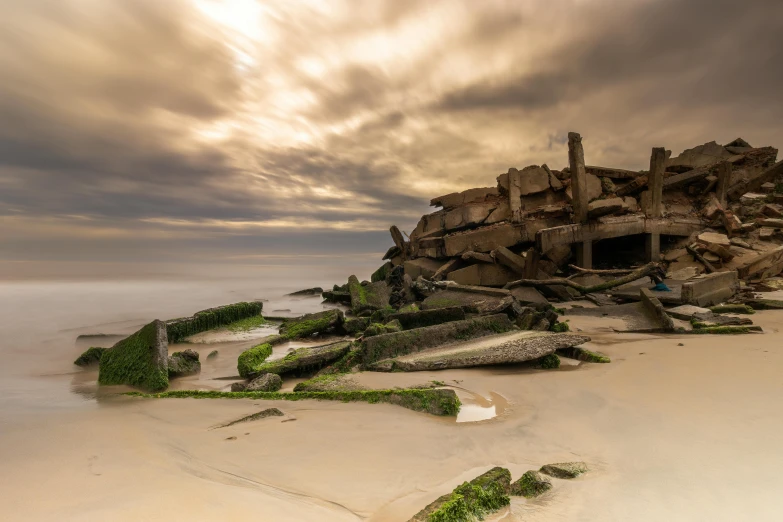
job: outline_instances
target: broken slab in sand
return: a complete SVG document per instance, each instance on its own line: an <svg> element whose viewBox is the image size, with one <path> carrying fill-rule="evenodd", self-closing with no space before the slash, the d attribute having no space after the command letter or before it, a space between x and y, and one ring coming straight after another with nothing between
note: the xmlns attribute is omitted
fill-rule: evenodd
<svg viewBox="0 0 783 522"><path fill-rule="evenodd" d="M537 331L524 331L488 336L475 340L456 343L391 359L382 360L370 365L369 369L380 371L423 371L526 362L554 353L557 349L568 348L590 341L589 336L566 333L553 333Z"/></svg>
<svg viewBox="0 0 783 522"><path fill-rule="evenodd" d="M617 332L632 332L643 333L662 332L667 327L661 323L659 318L654 314L641 302L633 302L624 304L603 306L588 308L570 308L565 310L565 314L568 318L572 330L581 327L602 328ZM580 320L583 316L586 320Z"/></svg>
<svg viewBox="0 0 783 522"><path fill-rule="evenodd" d="M497 313L509 307L513 302L513 298L509 292L503 296L483 294L468 291L447 289L436 293L426 298L422 303L422 309L427 310L455 307L461 307L465 310L472 313L486 314Z"/></svg>

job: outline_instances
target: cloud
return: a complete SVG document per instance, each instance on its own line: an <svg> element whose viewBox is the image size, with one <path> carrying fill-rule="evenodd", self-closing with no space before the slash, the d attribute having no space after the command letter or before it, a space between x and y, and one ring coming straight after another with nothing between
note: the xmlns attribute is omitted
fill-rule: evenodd
<svg viewBox="0 0 783 522"><path fill-rule="evenodd" d="M284 3L231 0L84 0L80 2L0 0L0 71L0 233L13 238L0 258L71 259L81 250L100 257L132 256L143 249L118 245L168 245L184 257L232 259L295 253L312 255L383 250L391 223L410 231L434 195L491 184L510 166L547 163L557 168L567 165L564 137L570 129L583 134L588 163L642 169L653 145L679 150L710 140L727 141L741 135L755 145L780 145L783 111L777 90L783 80L782 53L783 5L771 0L751 0L740 5L723 0L562 0L531 2L434 0L429 2L391 0Z"/></svg>

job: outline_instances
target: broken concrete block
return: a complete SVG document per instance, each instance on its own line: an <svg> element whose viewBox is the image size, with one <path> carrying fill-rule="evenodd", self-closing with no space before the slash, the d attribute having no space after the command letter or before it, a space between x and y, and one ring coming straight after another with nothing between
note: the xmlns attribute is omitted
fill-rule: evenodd
<svg viewBox="0 0 783 522"><path fill-rule="evenodd" d="M279 390L282 386L282 380L280 376L274 373L264 373L250 381L242 391L253 391L274 392Z"/></svg>
<svg viewBox="0 0 783 522"><path fill-rule="evenodd" d="M490 295L463 290L470 287L458 285L462 289L450 289L437 292L425 299L422 303L422 310L438 309L457 306L461 307L467 312L481 314L485 315L490 314L499 313L508 309L513 305L513 298L509 292L505 295Z"/></svg>
<svg viewBox="0 0 783 522"><path fill-rule="evenodd" d="M608 199L591 201L588 205L588 216L592 219L602 216L619 212L624 209L625 205L622 198L612 198Z"/></svg>
<svg viewBox="0 0 783 522"><path fill-rule="evenodd" d="M707 219L711 221L719 217L720 213L724 210L717 199L714 194L711 194L709 198L707 203L702 210L702 215Z"/></svg>
<svg viewBox="0 0 783 522"><path fill-rule="evenodd" d="M490 253L483 253L470 251L463 253L460 259L466 262L474 261L476 262L490 264L495 264L495 260Z"/></svg>
<svg viewBox="0 0 783 522"><path fill-rule="evenodd" d="M510 495L523 496L526 498L534 498L544 493L552 488L552 481L537 471L530 470L523 474L521 478L511 484L509 491Z"/></svg>
<svg viewBox="0 0 783 522"><path fill-rule="evenodd" d="M525 167L521 172L516 169L509 169L509 187L516 185L518 187L520 196L522 197L544 191L550 188L549 174L546 169L535 165ZM510 192L513 190L510 188Z"/></svg>
<svg viewBox="0 0 783 522"><path fill-rule="evenodd" d="M509 282L519 278L506 267L494 264L489 264L481 263L451 272L446 279L465 285L501 287Z"/></svg>
<svg viewBox="0 0 783 522"><path fill-rule="evenodd" d="M759 255L741 265L737 269L738 278L746 279L753 277L765 278L774 276L780 273L783 268L783 247L779 247L775 249ZM716 302L710 304L718 304Z"/></svg>
<svg viewBox="0 0 783 522"><path fill-rule="evenodd" d="M695 266L687 266L689 267L680 268L676 270L667 273L667 278L677 281L686 281L704 272L703 268Z"/></svg>
<svg viewBox="0 0 783 522"><path fill-rule="evenodd" d="M349 291L351 295L351 303L352 311L357 315L363 312L377 310L385 308L389 305L389 300L391 292L386 282L382 281L366 284L359 283L357 276L351 275L348 281Z"/></svg>
<svg viewBox="0 0 783 522"><path fill-rule="evenodd" d="M498 203L490 200L489 202L475 203L463 206L447 211L444 217L444 229L448 231L453 230L480 225L485 222L493 211L497 208Z"/></svg>
<svg viewBox="0 0 783 522"><path fill-rule="evenodd" d="M369 338L363 341L357 359L363 367L367 368L379 361L412 353L462 340L473 339L511 330L515 327L504 313L488 316L480 317L398 332L385 334Z"/></svg>
<svg viewBox="0 0 783 522"><path fill-rule="evenodd" d="M511 290L511 294L516 298L518 302L524 305L530 304L535 305L548 305L549 301L536 289L532 287L517 287Z"/></svg>
<svg viewBox="0 0 783 522"><path fill-rule="evenodd" d="M774 204L768 204L763 206L761 211L763 214L772 218L778 218L783 217L783 209L780 205Z"/></svg>
<svg viewBox="0 0 783 522"><path fill-rule="evenodd" d="M525 259L504 247L500 246L495 250L493 251L495 259L502 265L510 269L517 274L521 276L525 274Z"/></svg>
<svg viewBox="0 0 783 522"><path fill-rule="evenodd" d="M599 178L591 174L586 174L587 186L588 202L593 200L601 196L603 192L603 188L601 182ZM569 186L565 191L566 197L568 201L573 201L572 188Z"/></svg>
<svg viewBox="0 0 783 522"><path fill-rule="evenodd" d="M684 256L688 255L687 249L683 248L677 248L664 253L664 260L670 262L674 261Z"/></svg>
<svg viewBox="0 0 783 522"><path fill-rule="evenodd" d="M292 319L286 322L281 326L279 331L281 336L289 340L307 338L317 333L325 333L341 326L344 321L344 313L340 310L332 309L316 313L310 314L306 314L298 318Z"/></svg>
<svg viewBox="0 0 783 522"><path fill-rule="evenodd" d="M778 229L783 229L783 219L767 218L768 219L763 219L758 222L763 226L770 227Z"/></svg>
<svg viewBox="0 0 783 522"><path fill-rule="evenodd" d="M743 240L738 238L732 238L730 239L731 245L739 247L745 249L752 250L752 248L750 244Z"/></svg>
<svg viewBox="0 0 783 522"><path fill-rule="evenodd" d="M169 378L185 376L200 373L201 369L201 364L199 360L199 354L191 349L187 349L181 352L175 352L168 357L168 372Z"/></svg>
<svg viewBox="0 0 783 522"><path fill-rule="evenodd" d="M496 187L487 187L485 188L477 188L469 189L465 191L457 193L453 193L433 198L430 203L431 206L440 206L447 210L465 204L485 201L487 198L499 196L500 193Z"/></svg>
<svg viewBox="0 0 783 522"><path fill-rule="evenodd" d="M761 185L760 190L764 193L768 193L766 194L773 193L775 190L775 184L770 182L766 182Z"/></svg>
<svg viewBox="0 0 783 522"><path fill-rule="evenodd" d="M128 337L120 341L102 355L100 362L98 382L103 385L114 385L125 384L153 392L165 390L168 386L168 342L165 322L155 320Z"/></svg>
<svg viewBox="0 0 783 522"><path fill-rule="evenodd" d="M705 232L698 235L697 238L698 241L703 244L711 244L728 247L730 243L729 237L725 234L716 233L712 232Z"/></svg>
<svg viewBox="0 0 783 522"><path fill-rule="evenodd" d="M545 252L544 256L550 260L558 267L562 267L568 262L572 255L572 250L570 245L559 245L550 249Z"/></svg>
<svg viewBox="0 0 783 522"><path fill-rule="evenodd" d="M701 313L709 313L710 309L687 304L671 308L666 310L667 314L674 318L686 321L690 321L694 314Z"/></svg>
<svg viewBox="0 0 783 522"><path fill-rule="evenodd" d="M464 310L458 306L410 312L400 312L392 314L387 318L390 320L398 320L403 329L407 330L435 325L453 321L465 320L466 316Z"/></svg>
<svg viewBox="0 0 783 522"><path fill-rule="evenodd" d="M690 149L687 149L676 157L670 158L667 162L667 169L676 172L685 172L700 167L709 166L734 156L722 146L713 141Z"/></svg>
<svg viewBox="0 0 783 522"><path fill-rule="evenodd" d="M625 196L627 197L622 198L625 206L626 212L634 213L639 211L639 206L637 201L634 197L630 196Z"/></svg>
<svg viewBox="0 0 783 522"><path fill-rule="evenodd" d="M671 318L667 314L661 302L653 295L649 289L645 288L641 288L640 291L641 302L645 305L646 309L656 317L660 322L662 330L668 332L674 331L674 324Z"/></svg>
<svg viewBox="0 0 783 522"><path fill-rule="evenodd" d="M413 353L386 360L382 360L372 365L371 369L383 371L426 371L503 364L512 364L535 360L554 353L557 349L574 347L590 340L587 336L564 333L554 333L543 331L525 331L485 336L480 338Z"/></svg>
<svg viewBox="0 0 783 522"><path fill-rule="evenodd" d="M426 279L431 279L444 263L433 259L425 258L417 258L419 259L409 260L404 262L404 273L409 276L414 280L420 276L424 277Z"/></svg>
<svg viewBox="0 0 783 522"><path fill-rule="evenodd" d="M699 306L708 306L720 303L726 300L735 294L739 289L739 284L737 272L733 271L727 271L701 275L687 282L682 285L681 296L682 302Z"/></svg>
<svg viewBox="0 0 783 522"><path fill-rule="evenodd" d="M564 189L564 185L560 180L549 168L545 163L542 167L548 174L550 187L555 191L559 191Z"/></svg>
<svg viewBox="0 0 783 522"><path fill-rule="evenodd" d="M507 198L497 202L496 208L492 211L484 222L484 224L488 225L510 220L511 218L511 212L509 202Z"/></svg>
<svg viewBox="0 0 783 522"><path fill-rule="evenodd" d="M251 369L248 373L250 379L266 373L273 373L279 375L295 373L313 372L344 356L352 345L352 341L341 341L325 345L317 346L310 346L299 348L289 353L284 358L264 362Z"/></svg>
<svg viewBox="0 0 783 522"><path fill-rule="evenodd" d="M774 236L776 231L774 228L768 227L763 227L759 229L759 238L763 240L771 240Z"/></svg>
<svg viewBox="0 0 783 522"><path fill-rule="evenodd" d="M606 177L600 177L599 179L601 182L603 194L612 194L616 191L616 187L612 180Z"/></svg>
<svg viewBox="0 0 783 522"><path fill-rule="evenodd" d="M559 463L544 465L540 470L540 472L555 478L566 479L572 479L577 477L582 474L586 473L588 469L587 465L583 462L569 462L565 463Z"/></svg>
<svg viewBox="0 0 783 522"><path fill-rule="evenodd" d="M510 247L527 240L527 235L524 228L507 223L503 223L489 226L463 232L457 232L444 236L445 255L449 257L456 257L468 251L489 252L499 246Z"/></svg>
<svg viewBox="0 0 783 522"><path fill-rule="evenodd" d="M433 275L431 279L436 281L440 281L444 279L449 273L460 268L464 265L460 258L452 258L441 266Z"/></svg>

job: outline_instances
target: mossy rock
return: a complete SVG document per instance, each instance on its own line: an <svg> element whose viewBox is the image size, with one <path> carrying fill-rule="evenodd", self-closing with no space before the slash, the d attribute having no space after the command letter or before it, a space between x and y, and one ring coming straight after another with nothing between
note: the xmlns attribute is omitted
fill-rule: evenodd
<svg viewBox="0 0 783 522"><path fill-rule="evenodd" d="M288 341L285 337L278 335L265 339L265 341L252 347L241 354L238 358L237 369L240 375L244 378L248 378L254 373L254 369L262 365L267 358L273 353L273 346Z"/></svg>
<svg viewBox="0 0 783 522"><path fill-rule="evenodd" d="M561 356L586 362L597 363L610 363L611 359L607 356L603 354L578 347L573 347L569 348L562 348L557 350L556 353Z"/></svg>
<svg viewBox="0 0 783 522"><path fill-rule="evenodd" d="M177 390L159 393L151 393L129 392L125 395L152 398L185 398L208 399L241 399L297 401L302 400L328 400L346 402L389 403L413 410L441 416L456 416L460 407L460 402L454 390L446 389L396 389L392 390L369 390L314 392L254 392L250 391L232 392L194 390Z"/></svg>
<svg viewBox="0 0 783 522"><path fill-rule="evenodd" d="M500 467L496 467L474 479L459 486L450 493L439 498L427 506L411 518L409 522L472 522L476 520L483 520L486 515L499 510L508 505L510 501L507 493L510 486L511 476L508 470Z"/></svg>
<svg viewBox="0 0 783 522"><path fill-rule="evenodd" d="M170 320L166 322L168 341L172 343L176 343L194 334L231 324L237 321L261 314L263 306L261 302L241 302L203 310L190 317Z"/></svg>
<svg viewBox="0 0 783 522"><path fill-rule="evenodd" d="M543 369L556 369L560 367L560 360L558 356L554 354L549 354L533 361L535 367Z"/></svg>
<svg viewBox="0 0 783 522"><path fill-rule="evenodd" d="M394 266L391 262L387 262L376 270L371 276L371 282L376 282L385 281L390 273Z"/></svg>
<svg viewBox="0 0 783 522"><path fill-rule="evenodd" d="M415 303L411 303L404 306L400 307L397 313L412 313L419 312L420 310L419 306Z"/></svg>
<svg viewBox="0 0 783 522"><path fill-rule="evenodd" d="M557 463L545 465L540 468L540 472L553 477L561 479L570 479L575 478L582 474L586 473L588 469L587 465L583 462L567 462L563 463Z"/></svg>
<svg viewBox="0 0 783 522"><path fill-rule="evenodd" d="M752 307L745 304L731 304L727 305L712 306L708 309L714 313L722 313L745 314L753 314L756 312Z"/></svg>
<svg viewBox="0 0 783 522"><path fill-rule="evenodd" d="M124 384L150 391L158 391L165 390L168 386L168 362L166 324L158 319L148 324L132 335L118 342L101 357L98 382L104 385L117 385Z"/></svg>
<svg viewBox="0 0 783 522"><path fill-rule="evenodd" d="M340 341L320 346L298 348L281 359L261 363L250 370L247 375L252 377L266 373L282 374L295 373L299 374L318 370L344 356L353 344L349 341Z"/></svg>
<svg viewBox="0 0 783 522"><path fill-rule="evenodd" d="M282 379L278 374L267 373L259 376L254 379L246 385L245 390L249 392L255 391L272 392L278 391L282 386Z"/></svg>
<svg viewBox="0 0 783 522"><path fill-rule="evenodd" d="M345 321L342 326L344 332L349 335L356 336L360 334L366 330L370 325L370 318L354 318Z"/></svg>
<svg viewBox="0 0 783 522"><path fill-rule="evenodd" d="M209 360L217 357L219 354L218 350L213 350L207 355L207 359Z"/></svg>
<svg viewBox="0 0 783 522"><path fill-rule="evenodd" d="M696 334L715 334L732 335L754 333L760 333L764 330L759 326L716 326L712 327L703 327L695 328L685 333Z"/></svg>
<svg viewBox="0 0 783 522"><path fill-rule="evenodd" d="M401 308L398 312L390 315L389 319L395 320L399 321L403 329L408 330L416 328L420 328L455 321L465 320L466 316L464 311L460 306L454 307L440 308L421 311L405 311L405 308Z"/></svg>
<svg viewBox="0 0 783 522"><path fill-rule="evenodd" d="M390 316L394 313L394 309L390 306L373 311L369 317L370 323L378 323L385 324Z"/></svg>
<svg viewBox="0 0 783 522"><path fill-rule="evenodd" d="M201 364L199 360L199 354L190 348L181 352L175 352L168 358L168 374L170 378L174 377L178 377L200 373L201 369Z"/></svg>
<svg viewBox="0 0 783 522"><path fill-rule="evenodd" d="M280 329L280 335L289 340L307 338L315 334L327 332L341 326L344 321L344 316L342 310L333 309L311 314L307 314L299 318L293 319L283 324Z"/></svg>
<svg viewBox="0 0 783 522"><path fill-rule="evenodd" d="M544 493L552 488L552 481L537 471L530 470L523 474L521 478L510 485L510 495L523 496L527 498L534 498Z"/></svg>
<svg viewBox="0 0 783 522"><path fill-rule="evenodd" d="M395 320L385 324L375 323L370 325L365 331L363 335L365 337L371 337L377 335L402 331L402 327L399 321Z"/></svg>
<svg viewBox="0 0 783 522"><path fill-rule="evenodd" d="M561 333L568 332L570 329L569 324L565 322L557 322L552 325L550 329L553 332L557 333Z"/></svg>
<svg viewBox="0 0 783 522"><path fill-rule="evenodd" d="M99 363L104 353L106 352L107 348L99 347L90 347L77 358L74 362L75 365L84 367Z"/></svg>
<svg viewBox="0 0 783 522"><path fill-rule="evenodd" d="M351 297L351 305L353 313L358 315L365 312L384 309L389 306L390 290L387 284L382 281L366 284L360 283L357 277L353 275L349 277L348 286Z"/></svg>

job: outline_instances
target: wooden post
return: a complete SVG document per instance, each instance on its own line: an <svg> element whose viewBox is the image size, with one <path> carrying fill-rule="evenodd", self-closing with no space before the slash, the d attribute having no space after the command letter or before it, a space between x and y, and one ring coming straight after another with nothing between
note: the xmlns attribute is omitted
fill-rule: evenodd
<svg viewBox="0 0 783 522"><path fill-rule="evenodd" d="M585 168L584 153L580 134L573 132L568 132L569 162L571 177L572 205L574 212L574 222L582 224L588 222L588 206L587 175ZM583 268L592 268L592 241L587 241L575 244L576 256L576 264Z"/></svg>
<svg viewBox="0 0 783 522"><path fill-rule="evenodd" d="M666 152L664 147L656 147L652 149L650 164L650 170L648 176L648 188L650 195L650 204L647 210L647 216L653 218L661 218L663 206L662 199L664 175L666 164ZM654 232L646 236L646 253L648 261L656 262L660 261L660 233Z"/></svg>
<svg viewBox="0 0 783 522"><path fill-rule="evenodd" d="M727 194L729 185L731 181L732 165L729 161L724 161L719 165L718 174L718 180L716 188L716 197L722 208L725 208L727 204Z"/></svg>

